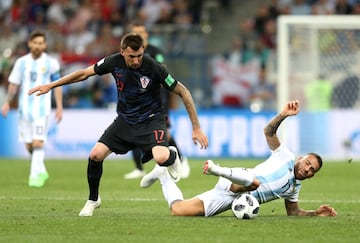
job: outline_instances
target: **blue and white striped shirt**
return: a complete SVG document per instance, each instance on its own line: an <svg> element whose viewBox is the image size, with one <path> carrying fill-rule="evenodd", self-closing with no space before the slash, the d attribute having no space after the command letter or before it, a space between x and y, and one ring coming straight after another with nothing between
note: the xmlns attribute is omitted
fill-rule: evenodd
<svg viewBox="0 0 360 243"><path fill-rule="evenodd" d="M28 91L32 88L39 85L47 84L60 78L60 66L57 60L44 53L38 59L33 59L32 55L29 53L17 59L9 76L9 82L20 86L19 95L19 112L20 118L32 121L40 118L44 118L50 114L51 108L51 92L40 96L33 95L29 96Z"/></svg>
<svg viewBox="0 0 360 243"><path fill-rule="evenodd" d="M254 191L250 193L255 196L260 203L268 202L275 199L282 198L286 199L292 202L297 202L299 197L299 193L301 186L301 182L295 179L294 168L295 161L295 157L293 153L288 150L285 146L281 145L280 147L273 151L270 157L265 161L254 168L253 171L256 177L261 183L259 187Z"/></svg>

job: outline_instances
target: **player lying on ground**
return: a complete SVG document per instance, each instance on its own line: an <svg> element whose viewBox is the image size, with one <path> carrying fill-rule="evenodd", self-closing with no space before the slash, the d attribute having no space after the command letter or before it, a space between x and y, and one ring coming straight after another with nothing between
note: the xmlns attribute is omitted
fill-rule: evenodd
<svg viewBox="0 0 360 243"><path fill-rule="evenodd" d="M156 165L152 171L143 177L141 183L141 187L145 188L150 186L159 178L164 196L168 203L172 215L183 216L213 216L230 209L232 202L240 193L249 192L256 197L260 204L268 202L280 198L284 198L287 215L302 216L337 216L336 211L328 205L322 205L315 210L305 210L300 208L298 202L299 194L301 186L301 181L312 177L319 171L322 166L322 160L320 156L315 153L310 153L304 156L295 158L294 154L281 144L279 139L276 133L280 124L288 117L298 114L299 110L299 101L295 100L287 103L279 114L274 117L264 128L264 133L269 147L272 152L270 157L262 163L252 169L248 169L239 167L235 168L227 168L216 165L210 160L206 161L203 168L203 173L218 176L220 177L214 188L198 195L193 198L184 200L183 195L181 191L176 184L169 176L165 168Z"/></svg>

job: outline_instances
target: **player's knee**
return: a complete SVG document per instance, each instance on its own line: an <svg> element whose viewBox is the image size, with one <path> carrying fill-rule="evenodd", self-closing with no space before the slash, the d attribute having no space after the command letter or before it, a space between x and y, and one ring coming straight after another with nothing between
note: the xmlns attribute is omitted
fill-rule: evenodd
<svg viewBox="0 0 360 243"><path fill-rule="evenodd" d="M184 213L184 209L180 206L178 205L180 204L173 203L170 208L170 212L172 216L182 216L186 215Z"/></svg>
<svg viewBox="0 0 360 243"><path fill-rule="evenodd" d="M247 187L247 190L250 191L256 190L260 185L262 183L257 179L255 178L250 186Z"/></svg>
<svg viewBox="0 0 360 243"><path fill-rule="evenodd" d="M96 149L92 149L90 153L89 157L92 161L96 161L100 162L98 161L103 161L103 157Z"/></svg>
<svg viewBox="0 0 360 243"><path fill-rule="evenodd" d="M153 154L154 160L159 164L163 166L169 166L173 164L176 158L176 152L175 152L171 150L166 149L166 150L159 151L159 153Z"/></svg>
<svg viewBox="0 0 360 243"><path fill-rule="evenodd" d="M45 143L41 140L34 140L29 147L32 147L30 148L31 150L31 151L35 149L38 149L43 148L44 144Z"/></svg>
<svg viewBox="0 0 360 243"><path fill-rule="evenodd" d="M188 201L190 200L178 200L173 202L170 207L170 212L172 216L204 216L205 214L204 206L203 205L201 201L197 201L200 203L195 202L199 199L195 199L195 201L194 200Z"/></svg>
<svg viewBox="0 0 360 243"><path fill-rule="evenodd" d="M167 155L163 154L154 154L154 157L153 157L155 161L159 164L163 164L167 161L169 157Z"/></svg>

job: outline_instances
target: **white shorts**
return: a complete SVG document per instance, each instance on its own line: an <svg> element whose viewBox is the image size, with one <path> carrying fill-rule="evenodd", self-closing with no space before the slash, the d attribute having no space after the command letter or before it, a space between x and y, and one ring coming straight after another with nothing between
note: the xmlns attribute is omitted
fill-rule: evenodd
<svg viewBox="0 0 360 243"><path fill-rule="evenodd" d="M47 124L48 119L46 118L39 119L35 121L30 121L19 118L19 130L18 137L20 142L25 143L30 143L34 140L41 140L45 142L46 142L47 138L48 129Z"/></svg>
<svg viewBox="0 0 360 243"><path fill-rule="evenodd" d="M230 187L232 183L231 181L225 178L221 177L220 177L217 183L214 188L210 190L196 196L196 198L200 199L203 203L205 211L205 217L213 216L230 209L233 201L239 194L240 193L234 193L230 191Z"/></svg>

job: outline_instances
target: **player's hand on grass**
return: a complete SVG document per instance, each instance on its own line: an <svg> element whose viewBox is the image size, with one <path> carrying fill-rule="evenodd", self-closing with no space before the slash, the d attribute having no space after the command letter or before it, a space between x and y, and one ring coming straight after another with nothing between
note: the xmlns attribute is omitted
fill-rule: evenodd
<svg viewBox="0 0 360 243"><path fill-rule="evenodd" d="M40 95L48 93L51 89L51 87L50 86L46 84L47 85L43 85L37 86L33 88L28 91L28 95L32 95L32 94L36 93L36 96L40 96Z"/></svg>
<svg viewBox="0 0 360 243"><path fill-rule="evenodd" d="M334 208L333 208L328 205L322 205L315 211L317 216L328 216L333 217L337 216L337 213Z"/></svg>

